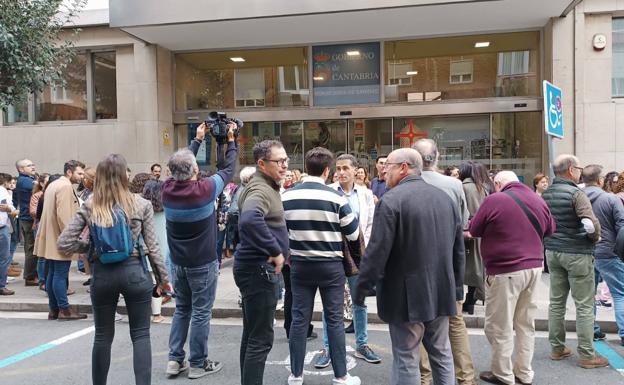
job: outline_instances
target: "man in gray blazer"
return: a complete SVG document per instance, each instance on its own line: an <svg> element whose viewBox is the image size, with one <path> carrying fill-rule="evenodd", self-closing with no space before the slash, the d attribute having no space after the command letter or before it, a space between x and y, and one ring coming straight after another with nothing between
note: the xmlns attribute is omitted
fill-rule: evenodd
<svg viewBox="0 0 624 385"><path fill-rule="evenodd" d="M425 345L432 363L434 384L451 385L455 384L453 360L449 339L449 317L456 315L456 302L463 297L464 248L462 220L457 207L449 196L421 179L422 158L416 150L403 148L393 151L388 157L385 167L387 184L390 189L379 202L375 210L372 235L361 264L357 287L353 301L357 304L363 304L365 296L377 295L378 315L389 324L393 355L393 366L390 385L420 385L419 354L420 340Z"/></svg>

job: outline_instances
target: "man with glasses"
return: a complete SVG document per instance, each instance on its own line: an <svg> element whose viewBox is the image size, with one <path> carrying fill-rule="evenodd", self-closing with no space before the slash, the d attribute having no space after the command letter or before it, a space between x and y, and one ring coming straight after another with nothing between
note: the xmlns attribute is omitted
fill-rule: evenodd
<svg viewBox="0 0 624 385"><path fill-rule="evenodd" d="M601 229L600 224L593 211L589 198L577 185L583 170L577 157L565 153L556 158L552 166L555 176L553 183L542 195L556 221L556 230L554 234L544 239L547 262L550 274L549 338L551 346L551 359L557 361L572 356L572 351L565 346L565 322L566 302L570 291L576 307L576 329L578 340L579 365L587 369L607 366L609 361L595 352L593 344L593 330L594 316L593 311L595 291L594 282L594 265L593 261L594 245L600 238Z"/></svg>
<svg viewBox="0 0 624 385"><path fill-rule="evenodd" d="M33 185L35 182L36 170L35 165L30 159L22 159L17 161L15 165L19 174L16 187L13 193L13 205L19 210L18 219L19 227L23 238L25 255L25 259L23 275L25 282L25 286L38 286L37 275L37 258L33 254L34 244L35 240L33 228L33 219L29 213L29 207Z"/></svg>
<svg viewBox="0 0 624 385"><path fill-rule="evenodd" d="M392 342L393 366L390 385L420 385L419 350L421 340L427 349L432 366L433 383L440 385L455 385L453 359L449 338L449 318L457 314L456 301L461 300L463 293L463 278L465 261L462 220L458 205L443 191L425 182L421 176L423 164L421 156L415 149L403 148L391 152L385 164L385 178L389 189L376 206L371 237L360 266L360 272L353 302L362 306L365 297L376 294L379 318L389 323L390 336Z"/></svg>
<svg viewBox="0 0 624 385"><path fill-rule="evenodd" d="M241 292L243 316L243 331L240 352L241 385L262 385L266 359L273 345L274 334L273 325L279 287L279 277L289 246L288 235L280 193L280 183L285 177L289 161L285 150L279 141L266 140L254 145L253 154L257 170L240 196L238 203L240 211L239 224L240 242L236 250L233 270L235 282Z"/></svg>

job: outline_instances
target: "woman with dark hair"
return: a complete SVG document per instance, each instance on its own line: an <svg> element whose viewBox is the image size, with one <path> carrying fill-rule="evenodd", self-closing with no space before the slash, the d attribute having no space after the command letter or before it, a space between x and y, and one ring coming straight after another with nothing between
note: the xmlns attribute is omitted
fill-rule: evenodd
<svg viewBox="0 0 624 385"><path fill-rule="evenodd" d="M356 171L355 183L364 186L369 189L370 189L370 181L368 171L366 167L358 167Z"/></svg>
<svg viewBox="0 0 624 385"><path fill-rule="evenodd" d="M612 192L616 195L624 202L624 172L623 172L619 174L618 173L618 177L617 182L615 182L612 186Z"/></svg>
<svg viewBox="0 0 624 385"><path fill-rule="evenodd" d="M152 358L150 336L150 308L152 292L161 295L171 290L154 229L152 205L146 200L130 192L126 171L127 165L122 155L111 154L98 164L92 198L82 205L70 224L64 229L58 240L58 250L64 254L86 253L95 249L93 230L89 239L81 239L80 234L87 228L105 230L113 228L121 228L124 221L129 225L132 238L132 245L128 259L113 263L105 263L97 253L93 262L92 280L90 290L95 326L95 332L92 356L92 384L97 385L106 385L111 359L111 350L115 329L115 313L120 294L123 295L128 311L130 334L133 346L133 357L135 380L136 385L149 385L151 381ZM141 235L145 241L149 261L155 273L158 285L155 289L142 261L142 248L137 244Z"/></svg>
<svg viewBox="0 0 624 385"><path fill-rule="evenodd" d="M487 195L494 191L493 184L490 179L487 170L484 165L473 161L466 161L461 164L459 168L459 178L462 182L462 186L465 194L470 218L474 216L483 201ZM465 239L466 260L464 284L468 285L468 290L465 301L463 305L463 311L469 314L474 314L474 305L478 299L484 301L484 269L480 251L480 239L470 237L468 234Z"/></svg>
<svg viewBox="0 0 624 385"><path fill-rule="evenodd" d="M459 179L459 168L455 166L449 166L444 169L444 175Z"/></svg>
<svg viewBox="0 0 624 385"><path fill-rule="evenodd" d="M618 174L616 171L612 171L608 173L607 173L605 177L605 181L603 186L603 190L607 192L611 192L612 194L615 185L618 181L619 179Z"/></svg>

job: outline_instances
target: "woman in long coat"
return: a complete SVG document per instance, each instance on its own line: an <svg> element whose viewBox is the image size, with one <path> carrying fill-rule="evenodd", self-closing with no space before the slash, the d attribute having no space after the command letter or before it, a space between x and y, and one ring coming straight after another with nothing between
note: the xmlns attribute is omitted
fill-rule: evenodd
<svg viewBox="0 0 624 385"><path fill-rule="evenodd" d="M494 191L494 187L489 177L487 170L484 165L478 162L468 161L460 165L459 179L462 181L462 186L466 197L470 220L474 216L483 201L487 195ZM477 300L484 300L484 269L480 251L480 239L476 238L466 238L465 242L466 262L464 284L468 286L468 290L465 301L463 305L463 311L470 314L474 314L474 305Z"/></svg>

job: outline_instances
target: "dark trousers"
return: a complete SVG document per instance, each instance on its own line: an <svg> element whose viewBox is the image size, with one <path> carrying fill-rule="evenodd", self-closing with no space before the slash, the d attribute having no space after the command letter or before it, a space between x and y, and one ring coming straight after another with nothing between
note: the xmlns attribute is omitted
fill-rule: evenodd
<svg viewBox="0 0 624 385"><path fill-rule="evenodd" d="M22 234L24 244L25 258L23 276L25 280L33 280L37 278L37 265L38 259L33 255L34 247L34 241L35 243L33 228L33 221L19 220L19 224L20 230Z"/></svg>
<svg viewBox="0 0 624 385"><path fill-rule="evenodd" d="M284 328L286 332L287 338L289 338L290 329L292 321L292 292L290 276L290 266L285 264L283 267L282 272L284 283L285 290L284 301ZM313 326L310 322L308 329L307 337L309 337L313 331Z"/></svg>
<svg viewBox="0 0 624 385"><path fill-rule="evenodd" d="M266 359L272 347L274 338L273 324L277 302L277 295L279 279L272 266L266 264L245 266L236 263L233 270L236 284L241 292L243 317L243 331L240 350L241 385L262 385Z"/></svg>
<svg viewBox="0 0 624 385"><path fill-rule="evenodd" d="M102 264L96 261L93 265L90 290L95 326L95 334L92 355L92 379L93 385L106 385L111 359L111 347L115 332L115 316L119 295L122 294L128 311L130 334L133 346L133 361L135 380L136 385L151 385L151 373L152 361L150 335L151 309L151 301L153 285L151 276L146 272L140 260L136 257L131 257L124 262L113 264Z"/></svg>
<svg viewBox="0 0 624 385"><path fill-rule="evenodd" d="M289 345L292 372L294 376L298 377L302 375L306 352L306 337L312 314L316 292L319 289L323 305L324 316L327 324L327 331L329 346L329 352L334 372L335 378L341 378L347 375L345 338L343 318L345 274L341 261L313 262L296 262L291 263L291 280L293 301L292 316L292 323L290 332Z"/></svg>

